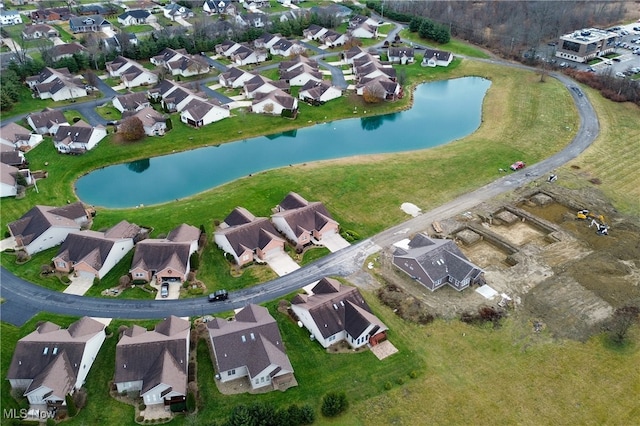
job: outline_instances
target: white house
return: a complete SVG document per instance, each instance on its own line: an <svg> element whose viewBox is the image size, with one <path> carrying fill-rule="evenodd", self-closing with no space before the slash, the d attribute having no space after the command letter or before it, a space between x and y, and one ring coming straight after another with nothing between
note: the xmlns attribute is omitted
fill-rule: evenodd
<svg viewBox="0 0 640 426"><path fill-rule="evenodd" d="M0 10L0 25L17 25L23 23L20 13L16 11L10 10Z"/></svg>
<svg viewBox="0 0 640 426"><path fill-rule="evenodd" d="M297 111L298 105L298 100L280 89L267 93L256 93L252 102L251 108L251 112L274 115L281 115L285 110L289 111L293 114Z"/></svg>
<svg viewBox="0 0 640 426"><path fill-rule="evenodd" d="M82 97L87 96L87 92L82 80L72 75L67 68L62 68L54 69L46 66L37 76L31 76L26 79L26 83L40 99L52 99L56 101L71 99L76 99Z"/></svg>
<svg viewBox="0 0 640 426"><path fill-rule="evenodd" d="M28 114L26 118L27 122L34 131L41 135L44 134L55 134L59 126L64 125L69 125L69 124L61 111L46 108L42 111Z"/></svg>
<svg viewBox="0 0 640 426"><path fill-rule="evenodd" d="M264 62L267 58L267 54L266 50L258 49L253 49L249 47L243 45L232 53L230 58L236 65L241 66L251 64L258 64Z"/></svg>
<svg viewBox="0 0 640 426"><path fill-rule="evenodd" d="M157 18L149 12L145 10L137 10L129 10L118 16L118 21L121 25L126 26L146 24L157 23Z"/></svg>
<svg viewBox="0 0 640 426"><path fill-rule="evenodd" d="M306 51L305 47L296 41L292 41L282 38L272 45L269 52L273 55L285 56L286 57L302 54Z"/></svg>
<svg viewBox="0 0 640 426"><path fill-rule="evenodd" d="M272 218L275 227L297 246L304 246L314 242L313 240L320 241L326 235L330 235L338 233L339 229L339 224L332 217L324 205L320 202L310 202L295 192L290 192L280 203L276 208Z"/></svg>
<svg viewBox="0 0 640 426"><path fill-rule="evenodd" d="M249 72L233 66L229 66L227 70L219 75L219 82L223 87L237 88L244 87L245 82L251 80L256 75Z"/></svg>
<svg viewBox="0 0 640 426"><path fill-rule="evenodd" d="M219 121L230 116L229 108L216 103L212 100L208 101L202 101L198 99L193 99L184 107L180 113L180 118L183 123L197 127L201 127L217 121Z"/></svg>
<svg viewBox="0 0 640 426"><path fill-rule="evenodd" d="M323 278L306 294L300 294L294 297L291 302L291 308L298 318L313 337L317 341L325 348L345 340L352 348L356 349L368 345L375 345L381 341L386 340L386 332L388 328L372 313L370 308L359 292L357 288L343 285L339 281L329 278Z"/></svg>
<svg viewBox="0 0 640 426"><path fill-rule="evenodd" d="M342 96L342 90L335 86L330 85L329 83L324 81L316 82L310 80L300 88L299 95L299 99L303 101L308 102L315 105L324 103Z"/></svg>
<svg viewBox="0 0 640 426"><path fill-rule="evenodd" d="M364 38L369 39L374 38L378 36L378 27L365 22L349 30L351 36L355 38Z"/></svg>
<svg viewBox="0 0 640 426"><path fill-rule="evenodd" d="M122 113L125 111L138 111L146 107L150 106L150 102L147 96L144 92L135 92L122 95L118 95L113 98L112 104L118 111Z"/></svg>
<svg viewBox="0 0 640 426"><path fill-rule="evenodd" d="M166 122L166 118L150 106L147 106L132 114L136 117L142 122L145 133L148 136L157 136L164 135L166 131L167 127Z"/></svg>
<svg viewBox="0 0 640 426"><path fill-rule="evenodd" d="M194 16L194 14L192 10L176 3L168 3L163 9L163 15L167 18L173 21L177 19L183 19L190 18Z"/></svg>
<svg viewBox="0 0 640 426"><path fill-rule="evenodd" d="M105 325L91 318L85 316L65 329L48 321L40 324L36 330L18 341L7 375L12 389L23 391L31 406L40 408L44 405L52 407L66 405L65 398L67 394L72 394L83 385L101 346L105 339Z"/></svg>
<svg viewBox="0 0 640 426"><path fill-rule="evenodd" d="M144 68L135 65L131 65L122 72L121 77L122 82L125 87L129 88L152 85L158 82L158 75Z"/></svg>
<svg viewBox="0 0 640 426"><path fill-rule="evenodd" d="M83 153L94 148L107 134L106 127L99 125L94 127L81 120L70 126L59 126L53 138L54 145L59 153Z"/></svg>
<svg viewBox="0 0 640 426"><path fill-rule="evenodd" d="M149 331L145 328L135 325L125 330L121 335L116 347L116 360L114 382L119 393L137 392L147 406L157 406L161 404L167 406L177 403L182 403L186 400L188 375L190 322L172 315L168 317L156 325L154 331Z"/></svg>
<svg viewBox="0 0 640 426"><path fill-rule="evenodd" d="M39 205L34 207L17 220L8 224L9 232L16 241L16 249L23 249L30 255L53 247L62 243L70 232L79 230L89 223L89 217L81 202L77 202L60 207L43 206Z"/></svg>
<svg viewBox="0 0 640 426"><path fill-rule="evenodd" d="M436 50L427 48L425 50L423 59L420 66L436 67L437 66L448 66L452 61L454 57L452 53L444 51Z"/></svg>
<svg viewBox="0 0 640 426"><path fill-rule="evenodd" d="M263 389L269 386L274 390L283 390L295 384L293 376L293 368L289 360L275 319L271 316L266 308L253 304L249 304L235 313L234 319L230 321L218 317L206 323L213 353L217 373L216 378L223 383L245 377L249 380L252 389Z"/></svg>
<svg viewBox="0 0 640 426"><path fill-rule="evenodd" d="M18 184L17 175L20 174L24 177L27 184L29 185L33 183L33 177L32 177L29 169L23 169L21 170L16 167L6 164L2 164L0 168L0 198L18 195Z"/></svg>
<svg viewBox="0 0 640 426"><path fill-rule="evenodd" d="M38 145L43 139L42 135L37 133L33 133L25 128L15 123L10 123L0 128L0 143L14 147L17 149L28 150Z"/></svg>

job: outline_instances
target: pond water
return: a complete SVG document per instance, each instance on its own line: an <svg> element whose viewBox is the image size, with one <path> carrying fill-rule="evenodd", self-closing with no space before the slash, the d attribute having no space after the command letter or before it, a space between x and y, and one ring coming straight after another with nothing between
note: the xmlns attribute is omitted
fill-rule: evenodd
<svg viewBox="0 0 640 426"><path fill-rule="evenodd" d="M414 91L414 105L410 110L381 116L347 119L274 135L264 136L106 167L82 176L76 183L77 196L85 203L112 208L122 208L162 203L196 194L245 176L280 167L322 160L362 155L399 152L429 148L462 138L476 130L480 126L483 100L491 81L478 77L466 77L457 79L422 84Z"/></svg>

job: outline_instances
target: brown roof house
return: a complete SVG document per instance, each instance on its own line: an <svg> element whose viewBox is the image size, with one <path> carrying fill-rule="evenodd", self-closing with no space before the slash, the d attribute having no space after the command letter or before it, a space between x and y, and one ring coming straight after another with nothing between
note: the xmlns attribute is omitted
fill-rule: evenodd
<svg viewBox="0 0 640 426"><path fill-rule="evenodd" d="M54 207L37 205L31 209L19 219L8 224L11 236L15 238L17 249L23 249L30 255L50 248L60 244L65 240L70 232L80 230L82 226L89 225L89 217L81 201L60 207Z"/></svg>
<svg viewBox="0 0 640 426"><path fill-rule="evenodd" d="M291 241L298 246L304 246L313 242L313 240L321 240L324 235L336 234L339 230L339 224L331 216L324 205L320 202L309 202L301 196L294 192L290 192L275 209L275 213L272 216L272 221L277 229L281 232Z"/></svg>
<svg viewBox="0 0 640 426"><path fill-rule="evenodd" d="M138 111L146 107L150 107L150 101L147 96L145 92L136 92L120 95L114 96L112 103L115 108L122 113L125 111Z"/></svg>
<svg viewBox="0 0 640 426"><path fill-rule="evenodd" d="M85 86L80 78L78 78L71 74L67 68L61 68L55 69L47 67L41 71L39 75L31 76L26 79L27 84L40 99L52 99L55 101L74 99L87 96L87 92Z"/></svg>
<svg viewBox="0 0 640 426"><path fill-rule="evenodd" d="M437 50L426 48L424 54L423 59L420 66L436 67L437 66L447 66L451 63L454 58L453 53L449 52Z"/></svg>
<svg viewBox="0 0 640 426"><path fill-rule="evenodd" d="M270 386L275 390L284 390L289 387L297 385L293 376L293 368L289 360L275 319L271 316L266 308L253 304L249 304L237 312L234 319L230 321L219 318L215 318L207 324L211 344L214 354L217 377L222 383L247 376L253 390Z"/></svg>
<svg viewBox="0 0 640 426"><path fill-rule="evenodd" d="M368 344L373 346L386 339L387 326L375 316L366 302L362 297L357 288L343 285L337 280L329 278L323 278L310 290L310 294L299 294L292 299L292 309L304 326L311 332L312 338L316 340L325 348L344 340L354 349Z"/></svg>
<svg viewBox="0 0 640 426"><path fill-rule="evenodd" d="M102 278L134 247L134 241L142 235L142 229L138 226L123 220L113 227L104 232L99 232L90 230L71 232L61 246L56 256L52 259L56 270L67 273L72 271L93 277Z"/></svg>
<svg viewBox="0 0 640 426"><path fill-rule="evenodd" d="M22 175L27 185L31 185L34 181L29 169L19 169L11 165L4 163L4 157L0 168L0 198L12 196L17 196L21 189L21 185L18 183L19 179L18 174ZM18 151L17 153L22 154ZM6 152L1 153L5 154Z"/></svg>
<svg viewBox="0 0 640 426"><path fill-rule="evenodd" d="M53 138L54 145L59 153L74 154L78 154L83 153L94 148L107 134L106 128L102 125L92 126L81 120L70 126L59 126Z"/></svg>
<svg viewBox="0 0 640 426"><path fill-rule="evenodd" d="M114 382L119 393L127 392L138 392L147 406L161 404L167 405L184 402L187 394L190 325L189 321L174 316L170 316L157 324L153 331L148 331L142 327L134 325L123 332L116 346L116 361Z"/></svg>
<svg viewBox="0 0 640 426"><path fill-rule="evenodd" d="M50 25L42 24L34 24L25 26L22 32L23 39L35 40L34 39L59 37L58 31Z"/></svg>
<svg viewBox="0 0 640 426"><path fill-rule="evenodd" d="M22 390L32 408L44 410L65 405L65 396L82 387L89 371L105 338L105 325L89 317L83 317L65 329L50 322L44 322L33 332L18 341L7 376L13 390Z"/></svg>
<svg viewBox="0 0 640 426"><path fill-rule="evenodd" d="M430 290L433 291L447 284L460 291L472 284L484 284L484 271L468 260L452 240L432 239L423 234L418 234L410 240L403 240L395 244L395 250L393 254L393 264Z"/></svg>
<svg viewBox="0 0 640 426"><path fill-rule="evenodd" d="M200 229L189 225L182 224L170 232L165 239L146 239L136 244L135 251L131 266L130 273L134 281L150 281L155 278L157 284L166 281L185 281L190 270L190 257L198 248L198 241L200 237Z"/></svg>
<svg viewBox="0 0 640 426"><path fill-rule="evenodd" d="M165 116L149 106L146 107L135 112L131 111L125 111L123 114L123 118L131 116L135 116L142 122L144 131L147 136L157 136L164 135L167 128Z"/></svg>
<svg viewBox="0 0 640 426"><path fill-rule="evenodd" d="M237 265L242 266L255 260L261 261L272 255L284 252L284 241L268 218L255 216L247 210L241 207L237 207L227 216L214 235L214 241L223 251L232 255Z"/></svg>

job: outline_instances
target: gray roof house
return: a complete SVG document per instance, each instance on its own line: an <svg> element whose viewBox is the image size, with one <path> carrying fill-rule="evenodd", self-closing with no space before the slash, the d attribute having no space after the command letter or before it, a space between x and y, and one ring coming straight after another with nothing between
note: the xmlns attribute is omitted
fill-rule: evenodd
<svg viewBox="0 0 640 426"><path fill-rule="evenodd" d="M26 118L27 122L36 133L41 134L55 134L59 126L69 124L63 113L59 110L55 110L46 108L42 111L28 114Z"/></svg>
<svg viewBox="0 0 640 426"><path fill-rule="evenodd" d="M218 317L207 323L207 327L214 355L217 377L222 383L247 376L253 390L270 386L275 390L284 390L291 386L297 385L293 376L293 368L289 360L275 319L271 316L266 308L254 304L250 304L237 311L233 320L229 321Z"/></svg>
<svg viewBox="0 0 640 426"><path fill-rule="evenodd" d="M49 410L66 405L65 398L67 394L72 394L83 385L90 369L105 338L105 325L89 317L83 317L65 329L50 322L41 323L36 330L18 341L7 375L12 389L23 391L32 408Z"/></svg>
<svg viewBox="0 0 640 426"><path fill-rule="evenodd" d="M38 205L32 208L19 219L8 224L9 232L16 241L16 248L23 249L29 254L37 253L62 243L70 232L79 230L83 226L89 224L89 217L82 203L77 202L60 207L55 207Z"/></svg>
<svg viewBox="0 0 640 426"><path fill-rule="evenodd" d="M310 202L295 192L290 192L276 208L272 216L272 220L276 228L286 236L290 241L299 246L303 246L312 243L314 238L316 240L321 240L324 234L336 234L339 230L339 224L332 217L324 205L320 202Z"/></svg>
<svg viewBox="0 0 640 426"><path fill-rule="evenodd" d="M150 101L147 96L145 92L135 92L122 95L115 96L112 102L113 106L121 112L128 111L138 111L146 107L150 107Z"/></svg>
<svg viewBox="0 0 640 426"><path fill-rule="evenodd" d="M273 254L283 252L285 242L268 218L262 217L256 217L245 208L237 207L227 216L214 235L214 241L223 251L232 255L237 265L242 266L257 259L262 260Z"/></svg>
<svg viewBox="0 0 640 426"><path fill-rule="evenodd" d="M468 260L453 240L433 239L424 234L417 234L410 240L404 240L395 244L395 250L393 254L393 264L431 291L446 285L450 286L459 291L463 290L472 284L484 284L483 270Z"/></svg>
<svg viewBox="0 0 640 426"><path fill-rule="evenodd" d="M25 128L17 124L12 122L0 128L0 143L19 149L28 150L38 145L43 139L42 135L37 133L33 133Z"/></svg>
<svg viewBox="0 0 640 426"><path fill-rule="evenodd" d="M84 16L74 17L70 18L69 22L69 26L72 32L74 33L95 32L102 31L106 28L110 29L112 24L101 15L93 15L89 16Z"/></svg>
<svg viewBox="0 0 640 426"><path fill-rule="evenodd" d="M386 339L387 326L375 316L357 288L343 285L337 280L325 277L319 281L305 294L298 294L291 300L291 308L305 327L322 346L326 348L341 341L345 341L353 348L358 348L367 345L375 345Z"/></svg>
<svg viewBox="0 0 640 426"><path fill-rule="evenodd" d="M160 404L168 405L184 402L186 398L188 374L190 322L172 315L157 324L153 331L148 331L142 327L134 325L123 332L116 346L116 361L114 381L119 393L126 392L139 392L144 402L148 406Z"/></svg>

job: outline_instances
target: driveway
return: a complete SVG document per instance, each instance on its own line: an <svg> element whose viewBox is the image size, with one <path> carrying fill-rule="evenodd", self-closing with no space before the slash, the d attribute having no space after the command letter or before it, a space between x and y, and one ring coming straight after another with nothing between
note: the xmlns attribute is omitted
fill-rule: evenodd
<svg viewBox="0 0 640 426"><path fill-rule="evenodd" d="M332 253L344 248L348 247L350 244L342 237L337 233L329 235L323 235L322 239L318 243L324 246L332 252Z"/></svg>
<svg viewBox="0 0 640 426"><path fill-rule="evenodd" d="M4 251L11 248L15 248L16 246L16 242L14 237L9 237L0 241L0 252Z"/></svg>
<svg viewBox="0 0 640 426"><path fill-rule="evenodd" d="M265 259L266 263L275 271L278 276L283 276L288 274L300 268L300 266L285 252L279 252L281 253L274 254Z"/></svg>
<svg viewBox="0 0 640 426"><path fill-rule="evenodd" d="M81 296L85 294L89 289L92 285L94 280L94 275L89 273L79 272L76 277L75 274L70 274L69 277L72 281L62 293L68 294L72 294Z"/></svg>
<svg viewBox="0 0 640 426"><path fill-rule="evenodd" d="M155 300L175 300L179 299L180 290L182 283L178 282L169 282L169 290L168 297L163 298L161 295L161 286L157 284L150 284L158 290L156 294Z"/></svg>

